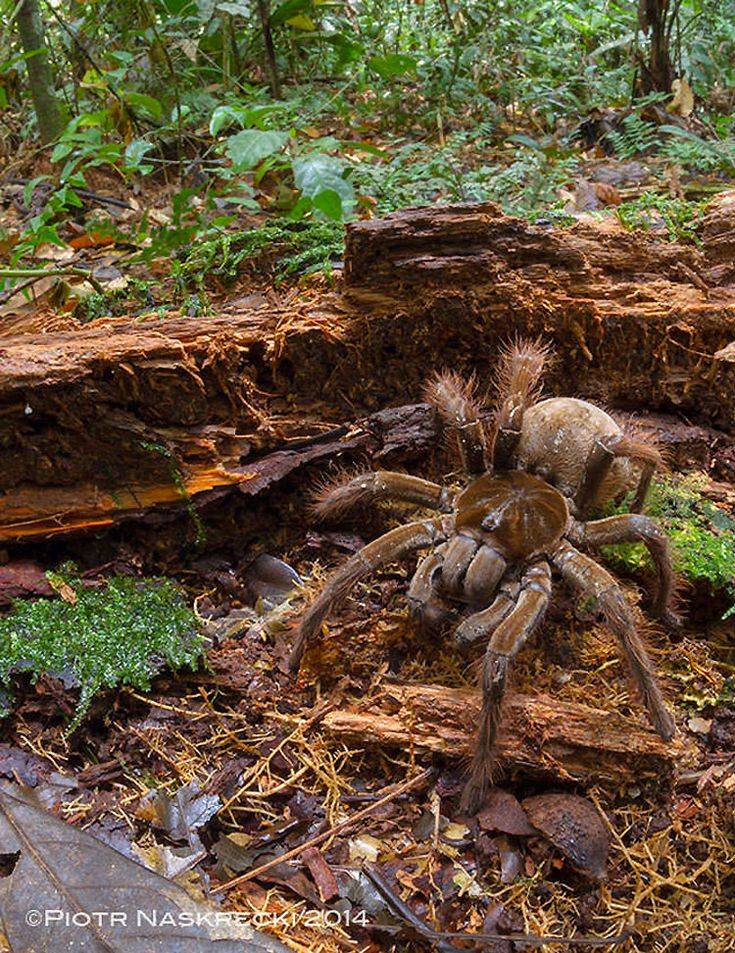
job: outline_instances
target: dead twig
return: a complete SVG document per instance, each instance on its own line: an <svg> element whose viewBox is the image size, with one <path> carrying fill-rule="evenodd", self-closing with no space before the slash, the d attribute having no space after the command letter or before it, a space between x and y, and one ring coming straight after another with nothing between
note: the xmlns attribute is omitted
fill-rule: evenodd
<svg viewBox="0 0 735 953"><path fill-rule="evenodd" d="M212 893L219 893L229 889L241 883L254 879L278 864L288 861L302 854L304 850L322 843L366 817L378 808L389 803L405 792L418 788L433 775L433 769L427 769L418 775L404 782L391 790L381 798L360 811L285 853L274 858L266 863L214 888Z"/></svg>
<svg viewBox="0 0 735 953"><path fill-rule="evenodd" d="M588 946L592 947L615 946L627 940L631 934L625 932L609 938L582 935L571 937L525 933L511 933L499 935L477 934L454 931L436 931L417 916L395 893L375 865L366 865L363 870L396 914L407 921L410 926L425 939L436 944L440 953L447 953L458 949L446 941L457 939L486 945L507 944L514 941L536 944L557 943L569 946ZM377 928L392 930L381 925Z"/></svg>

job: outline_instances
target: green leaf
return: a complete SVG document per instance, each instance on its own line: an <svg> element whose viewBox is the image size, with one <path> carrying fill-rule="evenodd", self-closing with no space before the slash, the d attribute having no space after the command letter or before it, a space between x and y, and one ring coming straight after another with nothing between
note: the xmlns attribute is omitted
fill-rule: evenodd
<svg viewBox="0 0 735 953"><path fill-rule="evenodd" d="M286 1L276 8L271 15L270 19L271 27L285 23L291 18L304 11L310 9L311 5L311 0L284 0Z"/></svg>
<svg viewBox="0 0 735 953"><path fill-rule="evenodd" d="M343 209L342 200L339 194L333 189L327 188L314 196L313 201L314 206L322 212L329 218L335 221L342 221Z"/></svg>
<svg viewBox="0 0 735 953"><path fill-rule="evenodd" d="M327 192L335 193L340 203L338 216L340 219L351 211L355 201L353 185L343 176L347 165L342 159L320 153L294 160L293 167L295 185L302 195L311 199L316 207L325 215L333 217L337 207L334 197L329 195L321 198Z"/></svg>
<svg viewBox="0 0 735 953"><path fill-rule="evenodd" d="M415 72L418 64L417 59L407 54L397 53L380 56L373 56L368 61L368 66L382 78L387 79Z"/></svg>
<svg viewBox="0 0 735 953"><path fill-rule="evenodd" d="M155 98L146 94L135 92L126 92L124 95L125 103L135 111L140 111L152 118L156 120L161 120L163 113L163 108L161 102Z"/></svg>
<svg viewBox="0 0 735 953"><path fill-rule="evenodd" d="M316 25L313 19L309 16L305 14L298 14L286 20L287 24L297 29L304 31L312 31L316 29Z"/></svg>
<svg viewBox="0 0 735 953"><path fill-rule="evenodd" d="M227 105L220 105L214 109L211 116L209 126L209 131L211 136L216 136L220 131L233 123L242 120L243 111Z"/></svg>
<svg viewBox="0 0 735 953"><path fill-rule="evenodd" d="M225 0L216 4L216 9L230 14L234 16L249 17L251 10L250 12L249 4L243 0L234 0L234 2L229 2L229 0Z"/></svg>
<svg viewBox="0 0 735 953"><path fill-rule="evenodd" d="M227 154L239 171L244 171L255 167L260 161L281 151L288 139L288 133L253 129L248 129L228 138L225 146Z"/></svg>

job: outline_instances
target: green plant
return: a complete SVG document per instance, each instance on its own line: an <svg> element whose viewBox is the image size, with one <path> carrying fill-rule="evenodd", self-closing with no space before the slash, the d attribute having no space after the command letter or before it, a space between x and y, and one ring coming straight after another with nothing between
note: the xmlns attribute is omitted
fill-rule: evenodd
<svg viewBox="0 0 735 953"><path fill-rule="evenodd" d="M330 272L332 261L342 257L344 249L344 228L337 222L309 220L297 222L275 218L259 228L236 232L216 232L192 245L186 250L177 266L176 275L183 289L195 288L202 291L210 278L217 278L226 282L234 279L243 265L249 262L262 262L267 258L272 259L272 273L276 284L296 274L306 274L318 271Z"/></svg>
<svg viewBox="0 0 735 953"><path fill-rule="evenodd" d="M724 592L734 603L726 613L726 618L735 612L735 521L706 498L701 491L705 481L699 474L665 477L653 483L647 501L647 512L662 524L672 542L674 568L688 581L704 584L713 592ZM609 557L629 569L651 568L650 559L642 544L617 544L604 548ZM629 502L625 501L615 512L624 512Z"/></svg>
<svg viewBox="0 0 735 953"><path fill-rule="evenodd" d="M28 672L34 680L43 675L59 678L80 690L78 705L68 731L77 728L96 692L122 684L147 691L152 678L164 664L176 669L186 666L194 668L203 654L203 641L197 630L196 618L186 605L178 587L168 579L112 577L104 588L90 588L72 576L67 568L49 577L58 585L61 580L73 595L73 601L44 599L15 603L9 613L0 619L0 688L6 696L0 706L0 714L7 716L11 700L11 679L20 672Z"/></svg>
<svg viewBox="0 0 735 953"><path fill-rule="evenodd" d="M617 207L616 211L621 224L627 229L650 229L657 226L664 226L670 241L698 242L697 230L703 215L705 203L688 201L653 192L646 192L637 198Z"/></svg>

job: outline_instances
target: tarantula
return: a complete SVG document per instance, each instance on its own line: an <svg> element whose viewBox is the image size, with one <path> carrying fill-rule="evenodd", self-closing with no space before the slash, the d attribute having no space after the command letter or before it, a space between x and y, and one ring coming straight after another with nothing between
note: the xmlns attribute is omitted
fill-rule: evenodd
<svg viewBox="0 0 735 953"><path fill-rule="evenodd" d="M302 619L288 664L297 671L307 645L317 637L327 614L344 601L353 586L381 566L416 550L431 550L419 563L408 589L409 611L423 627L435 630L449 618L447 601L471 610L454 630L455 643L463 648L488 638L482 665L482 705L470 776L462 797L463 810L475 813L491 785L500 712L510 662L542 619L551 596L552 566L565 582L594 600L598 613L618 639L656 731L665 739L671 738L676 726L665 704L632 609L615 577L582 550L610 543L640 541L646 545L657 569L657 587L653 605L656 616L671 624L677 621L672 608L674 580L667 537L653 520L639 512L660 454L639 435L624 432L608 414L592 404L572 398L540 399L540 380L549 351L538 342L519 342L506 349L501 364L495 421L491 436L486 436L483 409L473 380L466 381L454 373L442 373L429 384L427 396L456 435L462 466L471 481L460 491L400 472L376 471L347 476L320 489L314 506L319 517L340 515L357 504L381 500L403 501L439 511L439 515L398 526L365 546L333 573ZM631 513L587 521L592 509L638 481Z"/></svg>

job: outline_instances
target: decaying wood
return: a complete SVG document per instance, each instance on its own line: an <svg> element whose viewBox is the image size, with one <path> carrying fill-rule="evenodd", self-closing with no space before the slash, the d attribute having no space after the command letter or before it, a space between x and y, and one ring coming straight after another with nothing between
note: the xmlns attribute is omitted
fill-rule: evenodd
<svg viewBox="0 0 735 953"><path fill-rule="evenodd" d="M529 775L614 786L648 777L670 778L683 751L677 742L664 742L650 729L642 728L620 715L542 695L530 696L515 694L507 699L498 742L500 759L507 770ZM435 685L384 685L378 698L360 710L336 710L325 716L324 727L345 742L438 753L453 758L464 758L469 755L480 706L480 694L473 689L456 689Z"/></svg>
<svg viewBox="0 0 735 953"><path fill-rule="evenodd" d="M550 390L598 399L613 407L684 412L693 424L735 430L735 363L713 357L735 339L735 271L732 261L735 201L731 192L719 198L702 227L702 248L668 243L655 235L635 235L582 224L565 230L509 218L491 204L410 210L348 227L344 285L339 292L293 294L282 300L252 295L209 317L111 318L46 333L0 335L0 540L13 541L110 526L121 518L188 505L185 496L202 505L224 490L244 497L260 495L306 463L386 451L395 443L397 462L425 455L426 443L391 435L391 423L373 440L371 412L419 399L424 379L435 368L475 369L486 384L500 344L516 334L543 334L553 342L559 357L548 379Z"/></svg>

